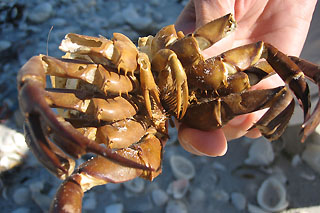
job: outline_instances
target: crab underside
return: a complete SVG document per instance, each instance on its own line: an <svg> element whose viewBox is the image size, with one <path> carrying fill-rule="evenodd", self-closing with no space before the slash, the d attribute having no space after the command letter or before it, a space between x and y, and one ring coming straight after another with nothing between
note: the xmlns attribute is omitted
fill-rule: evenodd
<svg viewBox="0 0 320 213"><path fill-rule="evenodd" d="M163 149L167 137L167 121L173 116L191 127L203 130L210 130L220 128L236 116L268 108L268 112L250 128L258 128L263 136L271 140L279 138L285 129L294 111L294 95L305 113L302 128L302 142L319 124L319 103L310 114L310 102L308 85L305 81L305 76L319 86L319 67L299 58L283 54L270 44L262 41L232 49L212 58L204 59L201 52L233 31L236 25L232 15L228 14L201 27L191 34L185 35L181 32L176 32L173 25L162 28L156 35L140 38L137 47L125 36L116 32L111 40L101 37L92 37L68 33L59 48L66 53L62 59L43 55L33 57L19 70L18 83L20 108L25 118L25 129L26 141L35 155L44 166L58 177L65 180L59 189L51 207L51 212L81 212L82 198L85 191L97 185L125 182L137 177L142 177L151 180L161 173L161 162ZM249 90L261 80L273 74L278 74L287 85L263 90ZM74 159L90 152L97 156L85 162L74 171L75 165ZM46 76L50 76L52 87L46 85Z"/></svg>

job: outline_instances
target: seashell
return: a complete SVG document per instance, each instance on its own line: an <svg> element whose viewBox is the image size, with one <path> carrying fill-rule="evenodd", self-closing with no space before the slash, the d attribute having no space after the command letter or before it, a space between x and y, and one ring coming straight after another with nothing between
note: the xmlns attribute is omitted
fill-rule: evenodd
<svg viewBox="0 0 320 213"><path fill-rule="evenodd" d="M257 196L257 201L260 206L265 210L272 212L275 212L283 210L287 208L288 207L288 203L286 199L286 190L283 184L277 179L273 177L270 177L263 182L258 191Z"/></svg>
<svg viewBox="0 0 320 213"><path fill-rule="evenodd" d="M124 209L124 205L121 203L116 203L109 205L105 207L105 213L123 213Z"/></svg>
<svg viewBox="0 0 320 213"><path fill-rule="evenodd" d="M235 207L236 209L240 211L245 209L247 201L246 197L241 193L237 192L233 192L232 194L231 192L231 202Z"/></svg>
<svg viewBox="0 0 320 213"><path fill-rule="evenodd" d="M124 187L130 191L135 193L139 193L143 191L145 186L145 183L143 179L139 178L136 178L130 181L126 181L128 182L123 183Z"/></svg>
<svg viewBox="0 0 320 213"><path fill-rule="evenodd" d="M274 152L271 143L266 138L262 137L252 143L250 147L248 155L250 156L245 160L245 163L248 165L261 166L265 166L270 164L274 159Z"/></svg>
<svg viewBox="0 0 320 213"><path fill-rule="evenodd" d="M310 181L314 181L316 179L316 175L311 173L308 173L303 171L301 172L300 173L300 177L301 177L306 180Z"/></svg>
<svg viewBox="0 0 320 213"><path fill-rule="evenodd" d="M302 155L302 159L315 171L319 174L320 174L320 145L318 144L312 143L308 143L310 144L307 144L306 148L303 152Z"/></svg>
<svg viewBox="0 0 320 213"><path fill-rule="evenodd" d="M173 174L177 179L188 179L188 180L192 179L195 175L195 168L192 162L186 158L181 156L175 155L170 157L170 163Z"/></svg>
<svg viewBox="0 0 320 213"><path fill-rule="evenodd" d="M167 202L169 198L165 191L164 191L161 189L154 189L152 192L152 199L155 205L158 206L162 206Z"/></svg>
<svg viewBox="0 0 320 213"><path fill-rule="evenodd" d="M248 212L251 213L270 213L266 211L265 211L259 207L252 204L248 203Z"/></svg>
<svg viewBox="0 0 320 213"><path fill-rule="evenodd" d="M167 190L168 194L172 194L175 199L181 199L187 192L189 188L189 181L186 179L181 179L174 181L170 183Z"/></svg>

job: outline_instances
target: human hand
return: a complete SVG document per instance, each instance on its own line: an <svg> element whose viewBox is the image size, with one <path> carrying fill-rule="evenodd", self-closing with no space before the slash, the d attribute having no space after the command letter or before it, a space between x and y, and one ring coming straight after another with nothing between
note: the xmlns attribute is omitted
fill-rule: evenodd
<svg viewBox="0 0 320 213"><path fill-rule="evenodd" d="M190 0L180 15L176 23L177 30L181 30L185 33L193 32L197 28L215 19L230 13L234 14L237 24L237 29L231 34L203 52L205 57L211 57L235 47L255 42L262 40L262 41L270 43L283 52L289 55L298 56L302 50L308 31L317 0L294 0L290 1L286 0L205 0ZM197 155L220 156L225 154L227 150L227 141L244 136L255 138L261 136L260 132L256 129L246 131L264 114L265 110L261 110L256 112L244 115L238 116L232 120L222 128L214 131L202 131L190 128L183 124L176 124L179 131L179 140L182 146L188 151ZM283 81L275 75L262 81L251 89L262 89L275 87L283 84Z"/></svg>

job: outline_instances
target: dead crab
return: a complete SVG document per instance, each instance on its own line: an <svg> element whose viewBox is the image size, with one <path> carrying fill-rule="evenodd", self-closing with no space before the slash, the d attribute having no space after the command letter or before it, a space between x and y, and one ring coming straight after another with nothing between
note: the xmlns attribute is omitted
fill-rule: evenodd
<svg viewBox="0 0 320 213"><path fill-rule="evenodd" d="M287 56L268 43L259 42L239 47L205 60L200 52L232 32L236 25L232 15L228 14L201 27L191 34L186 36L181 32L176 32L173 25L165 27L154 36L140 38L138 48L124 35L115 32L111 41L103 37L92 37L69 33L62 42L60 48L67 54L60 59L44 55L32 57L21 69L18 76L18 83L20 107L26 119L25 125L26 141L31 149L44 166L60 178L65 179L57 193L50 209L54 212L80 212L83 193L96 185L124 182L140 176L151 180L161 173L161 161L163 149L167 135L167 121L171 115L193 127L204 130L219 128L235 116L266 108L270 108L265 114L252 128L257 127L264 136L273 141L283 133L294 110L294 101L291 90L296 97L304 111L303 140L312 132L319 122L319 103L311 115L308 84L304 81L306 76L319 86L319 67L296 57ZM262 79L275 73L282 78L286 85L264 90L247 90ZM78 158L89 152L97 154L94 158L85 162L74 171L75 164L72 158ZM51 77L52 87L46 88L46 74Z"/></svg>

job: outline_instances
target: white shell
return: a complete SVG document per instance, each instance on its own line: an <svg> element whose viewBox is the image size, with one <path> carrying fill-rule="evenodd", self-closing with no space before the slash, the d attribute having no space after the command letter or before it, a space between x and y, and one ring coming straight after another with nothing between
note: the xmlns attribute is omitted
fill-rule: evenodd
<svg viewBox="0 0 320 213"><path fill-rule="evenodd" d="M195 175L195 168L192 162L186 158L185 157L174 155L176 156L171 156L170 160L170 164L174 175L177 179L188 179L188 180L192 179Z"/></svg>
<svg viewBox="0 0 320 213"><path fill-rule="evenodd" d="M272 212L277 212L285 209L288 207L288 203L286 199L286 190L283 184L277 179L273 177L270 177L263 182L258 191L257 197L257 201L260 206L265 210Z"/></svg>
<svg viewBox="0 0 320 213"><path fill-rule="evenodd" d="M244 162L248 165L261 166L265 166L270 164L274 159L274 152L270 141L269 141L263 137L259 138L261 139L256 140L251 144L248 155L250 156Z"/></svg>
<svg viewBox="0 0 320 213"><path fill-rule="evenodd" d="M165 191L164 191L161 189L154 189L152 192L152 199L155 205L158 206L162 206L167 202L169 198Z"/></svg>
<svg viewBox="0 0 320 213"><path fill-rule="evenodd" d="M320 145L318 144L312 143L308 143L310 144L307 144L306 148L302 154L302 159L315 171L319 174L320 174Z"/></svg>
<svg viewBox="0 0 320 213"><path fill-rule="evenodd" d="M183 198L185 194L186 194L189 188L189 181L186 179L179 179L174 181L169 184L167 191L168 194L172 194L175 199L179 199Z"/></svg>
<svg viewBox="0 0 320 213"><path fill-rule="evenodd" d="M245 209L247 202L247 200L245 196L241 193L237 192L233 192L232 194L231 192L231 202L235 207L236 209L240 211Z"/></svg>

